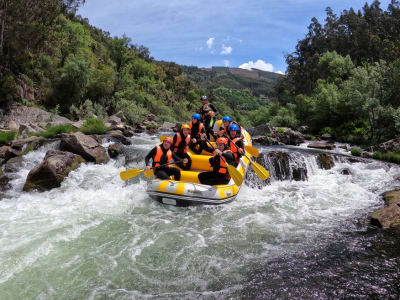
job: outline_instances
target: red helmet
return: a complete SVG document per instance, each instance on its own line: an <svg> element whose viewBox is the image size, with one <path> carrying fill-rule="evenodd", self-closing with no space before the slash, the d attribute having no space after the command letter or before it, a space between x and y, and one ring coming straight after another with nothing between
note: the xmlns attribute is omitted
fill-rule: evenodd
<svg viewBox="0 0 400 300"><path fill-rule="evenodd" d="M228 139L224 137L219 137L216 141L217 144L223 144L227 145L228 143Z"/></svg>
<svg viewBox="0 0 400 300"><path fill-rule="evenodd" d="M172 144L173 142L173 141L172 137L168 136L164 138L163 142L166 141Z"/></svg>

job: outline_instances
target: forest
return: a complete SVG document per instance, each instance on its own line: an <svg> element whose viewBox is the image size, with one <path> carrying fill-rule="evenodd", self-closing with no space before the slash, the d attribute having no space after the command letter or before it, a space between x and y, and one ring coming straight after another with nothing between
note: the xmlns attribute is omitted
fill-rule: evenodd
<svg viewBox="0 0 400 300"><path fill-rule="evenodd" d="M286 55L287 69L286 76L281 76L254 80L230 76L208 77L198 68L181 66L175 63L155 60L145 46L134 44L128 36L112 37L109 33L90 25L89 21L76 14L77 8L83 4L84 0L45 0L41 1L1 0L0 8L0 106L5 107L16 102L31 106L36 106L58 113L71 119L79 119L96 116L101 119L122 109L131 124L141 124L151 112L158 122L188 120L192 112L198 109L200 95L207 94L223 114L230 114L247 127L267 123L277 126L296 128L306 124L312 134L328 133L338 140L367 145L381 142L398 135L400 127L400 1L392 0L386 10L381 8L379 0L363 6L361 10L348 9L337 15L328 7L326 11L326 18L322 24L316 18L312 19L305 37L297 42L294 52ZM20 91L26 87L34 90L33 96L27 97Z"/></svg>

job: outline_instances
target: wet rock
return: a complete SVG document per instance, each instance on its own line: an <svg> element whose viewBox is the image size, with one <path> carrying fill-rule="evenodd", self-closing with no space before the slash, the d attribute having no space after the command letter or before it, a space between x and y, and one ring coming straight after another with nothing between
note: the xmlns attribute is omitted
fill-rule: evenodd
<svg viewBox="0 0 400 300"><path fill-rule="evenodd" d="M9 189L10 189L11 186L9 184L10 178L6 175L4 173L2 169L0 167L0 191L5 191Z"/></svg>
<svg viewBox="0 0 400 300"><path fill-rule="evenodd" d="M332 136L330 134L326 133L321 135L321 139L326 141L331 140L332 140Z"/></svg>
<svg viewBox="0 0 400 300"><path fill-rule="evenodd" d="M400 190L392 190L394 191L390 191L383 194L383 198L385 202L386 205L389 206L395 203L400 203Z"/></svg>
<svg viewBox="0 0 400 300"><path fill-rule="evenodd" d="M344 170L343 168L340 172L340 174L345 175L351 175L352 174L350 170L346 168Z"/></svg>
<svg viewBox="0 0 400 300"><path fill-rule="evenodd" d="M108 118L108 122L112 124L110 125L122 125L122 120L118 117L114 115L113 115Z"/></svg>
<svg viewBox="0 0 400 300"><path fill-rule="evenodd" d="M13 173L16 172L23 167L23 162L24 160L22 156L17 156L19 157L15 157L8 160L5 166L4 171L9 173Z"/></svg>
<svg viewBox="0 0 400 300"><path fill-rule="evenodd" d="M335 164L334 163L333 158L327 153L319 153L317 159L317 161L320 167L323 169L327 170L333 168Z"/></svg>
<svg viewBox="0 0 400 300"><path fill-rule="evenodd" d="M374 153L370 152L364 151L361 153L361 157L366 158L372 159L374 155Z"/></svg>
<svg viewBox="0 0 400 300"><path fill-rule="evenodd" d="M305 134L309 132L309 127L305 125L301 126L296 130L303 134Z"/></svg>
<svg viewBox="0 0 400 300"><path fill-rule="evenodd" d="M252 138L253 143L257 145L262 145L266 146L273 145L284 145L283 143L279 142L276 138L268 136L256 136Z"/></svg>
<svg viewBox="0 0 400 300"><path fill-rule="evenodd" d="M0 148L0 158L3 163L6 162L10 159L14 157L16 157L22 155L23 153L12 148L12 147L7 146L3 146L1 147Z"/></svg>
<svg viewBox="0 0 400 300"><path fill-rule="evenodd" d="M278 133L276 137L282 143L286 145L299 145L305 141L305 136L299 132L289 129L282 133Z"/></svg>
<svg viewBox="0 0 400 300"><path fill-rule="evenodd" d="M99 164L101 163L105 163L109 161L109 157L105 148L101 146L97 140L91 136L87 136L80 132L76 132L61 140L60 149L64 151L69 151L73 153L78 154L88 161L92 161Z"/></svg>
<svg viewBox="0 0 400 300"><path fill-rule="evenodd" d="M46 155L42 163L33 168L29 173L26 180L23 190L28 191L35 190L44 191L61 186L61 182L66 178L71 171L76 169L80 164L86 162L81 156L67 152L60 151L56 150L49 150Z"/></svg>
<svg viewBox="0 0 400 300"><path fill-rule="evenodd" d="M120 154L122 153L122 148L120 144L111 144L108 148L108 153L111 158L115 158Z"/></svg>
<svg viewBox="0 0 400 300"><path fill-rule="evenodd" d="M110 131L106 134L108 135L119 141L125 145L131 145L131 141L123 135L121 131L117 130L112 130L114 131Z"/></svg>
<svg viewBox="0 0 400 300"><path fill-rule="evenodd" d="M310 144L306 146L309 148L322 149L327 150L332 150L336 147L334 145L324 142L315 142L314 143L310 143Z"/></svg>
<svg viewBox="0 0 400 300"><path fill-rule="evenodd" d="M43 145L46 140L44 137L39 137L33 136L31 137L26 138L22 139L19 139L13 140L10 144L11 147L18 150L22 150L23 149L25 145L33 147L33 149L37 149L42 145Z"/></svg>
<svg viewBox="0 0 400 300"><path fill-rule="evenodd" d="M272 178L278 180L288 180L303 181L307 180L307 168L305 162L304 157L297 153L290 153L278 151L271 151L269 152L263 153L257 158L257 162L259 163L270 172Z"/></svg>
<svg viewBox="0 0 400 300"><path fill-rule="evenodd" d="M349 148L345 145L342 145L337 147L343 149L347 151L348 149Z"/></svg>
<svg viewBox="0 0 400 300"><path fill-rule="evenodd" d="M249 129L247 130L250 135L253 136L274 136L278 133L276 129L272 126L268 124L263 124L265 125L260 125Z"/></svg>
<svg viewBox="0 0 400 300"><path fill-rule="evenodd" d="M395 227L399 227L400 225L400 203L394 203L389 206L384 208L382 208L374 212L371 217L371 224L380 227L386 228Z"/></svg>

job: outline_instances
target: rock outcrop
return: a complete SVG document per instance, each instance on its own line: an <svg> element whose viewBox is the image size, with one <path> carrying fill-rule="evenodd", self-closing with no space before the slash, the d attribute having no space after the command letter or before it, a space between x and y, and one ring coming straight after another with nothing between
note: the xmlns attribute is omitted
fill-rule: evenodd
<svg viewBox="0 0 400 300"><path fill-rule="evenodd" d="M46 155L42 163L33 168L29 173L26 180L23 190L26 191L30 191L35 190L44 191L61 186L61 182L65 179L72 170L76 169L79 165L85 161L81 156L66 152L54 150L49 150Z"/></svg>
<svg viewBox="0 0 400 300"><path fill-rule="evenodd" d="M69 151L76 154L81 155L85 159L99 164L108 162L110 158L109 157L105 148L100 145L98 141L94 138L90 136L85 135L79 132L76 132L61 140L60 149L64 151Z"/></svg>
<svg viewBox="0 0 400 300"><path fill-rule="evenodd" d="M122 148L120 144L111 144L108 148L108 153L111 158L115 158L120 154L122 153Z"/></svg>
<svg viewBox="0 0 400 300"><path fill-rule="evenodd" d="M30 146L35 150L42 146L46 140L44 137L42 137L32 136L32 137L21 139L17 139L10 142L10 145L13 149L22 150L26 147L23 146L29 147Z"/></svg>
<svg viewBox="0 0 400 300"><path fill-rule="evenodd" d="M371 219L371 224L374 225L385 228L396 227L400 227L400 190L394 190L396 191L391 191L384 194L383 197L387 206L376 211L372 214Z"/></svg>
<svg viewBox="0 0 400 300"><path fill-rule="evenodd" d="M16 157L21 155L24 153L20 153L22 152L16 150L9 146L3 146L1 147L0 148L0 165L6 162L10 159L14 157Z"/></svg>
<svg viewBox="0 0 400 300"><path fill-rule="evenodd" d="M320 149L325 150L333 150L335 147L336 146L330 143L324 142L315 142L307 145L308 148Z"/></svg>
<svg viewBox="0 0 400 300"><path fill-rule="evenodd" d="M335 165L332 157L327 153L319 153L317 159L317 161L319 165L322 169L328 170L334 167L334 165Z"/></svg>
<svg viewBox="0 0 400 300"><path fill-rule="evenodd" d="M248 130L249 134L253 136L253 141L255 144L266 145L299 145L305 141L305 137L302 133L293 130L289 128L281 128L285 132L280 132L272 126L268 124L263 124Z"/></svg>
<svg viewBox="0 0 400 300"><path fill-rule="evenodd" d="M400 150L400 138L396 138L380 144L378 145L372 146L366 149L366 151L371 152L375 152L379 151L385 153L390 151L391 152L399 152Z"/></svg>

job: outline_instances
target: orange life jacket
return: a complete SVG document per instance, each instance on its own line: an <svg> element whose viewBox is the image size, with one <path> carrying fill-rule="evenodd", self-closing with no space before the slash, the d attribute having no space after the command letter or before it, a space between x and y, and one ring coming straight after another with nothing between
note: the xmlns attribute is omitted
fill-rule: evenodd
<svg viewBox="0 0 400 300"><path fill-rule="evenodd" d="M165 156L160 146L156 146L156 150L157 150L155 155L153 159L154 167L158 167L162 164L160 164L161 161L164 157ZM170 149L169 148L166 154L167 156L167 162L165 163L169 163L172 159L172 153ZM170 165L167 166L170 167Z"/></svg>
<svg viewBox="0 0 400 300"><path fill-rule="evenodd" d="M180 143L181 145L182 140L181 133L179 132L175 135L177 135L176 143L174 145L174 150L172 150L176 153L178 150ZM184 149L184 153L187 153L187 147L185 146L188 146L190 142L190 134L188 134L185 139L184 142L185 144L183 148Z"/></svg>
<svg viewBox="0 0 400 300"><path fill-rule="evenodd" d="M240 159L238 151L239 146L235 146L235 145L238 140L240 140L240 138L233 138L235 139L231 140L230 145L230 149L233 154L233 155L235 159L235 163L238 163Z"/></svg>
<svg viewBox="0 0 400 300"><path fill-rule="evenodd" d="M221 157L223 156L218 156L219 160L219 166L218 170L215 170L216 168L214 165L214 170L221 174L226 174L228 178L229 175L227 171L227 166L225 158ZM216 163L215 159L217 159L216 153L215 155L213 152L214 159L214 163ZM222 153L230 152L230 150L226 150Z"/></svg>
<svg viewBox="0 0 400 300"><path fill-rule="evenodd" d="M204 126L201 122L199 125L198 134L197 132L196 136L201 134L202 130L203 130ZM192 120L189 124L190 129L192 129L193 123L192 125ZM199 120L198 122L200 122Z"/></svg>

